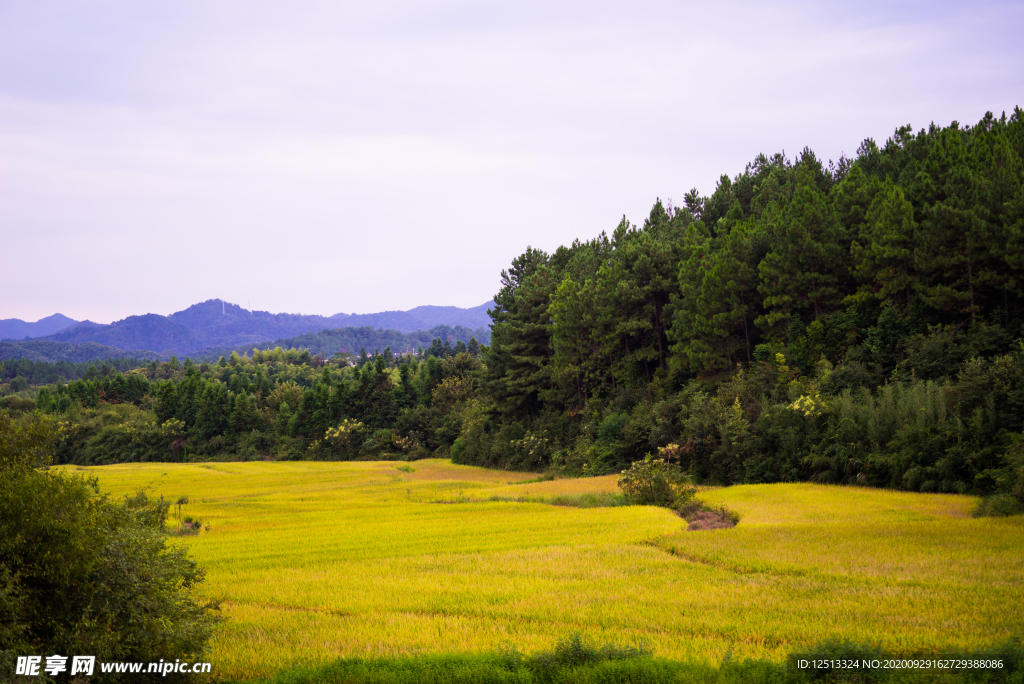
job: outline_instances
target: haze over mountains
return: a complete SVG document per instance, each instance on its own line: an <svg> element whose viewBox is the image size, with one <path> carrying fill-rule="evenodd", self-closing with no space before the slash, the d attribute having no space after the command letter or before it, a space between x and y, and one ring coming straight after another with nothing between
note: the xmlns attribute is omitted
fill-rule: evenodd
<svg viewBox="0 0 1024 684"><path fill-rule="evenodd" d="M391 311L369 314L336 314L330 317L296 314L273 314L263 311L250 311L218 299L211 299L167 316L152 314L131 316L107 325L76 321L58 313L33 323L12 319L0 321L0 339L8 340L3 346L11 347L11 340L27 345L25 340L75 345L90 344L137 352L143 350L163 355L193 355L209 348L246 348L281 339L331 329L357 327L389 329L407 333L433 328L440 325L457 326L473 329L485 328L491 323L487 312L493 301L471 308L422 306L406 311Z"/></svg>

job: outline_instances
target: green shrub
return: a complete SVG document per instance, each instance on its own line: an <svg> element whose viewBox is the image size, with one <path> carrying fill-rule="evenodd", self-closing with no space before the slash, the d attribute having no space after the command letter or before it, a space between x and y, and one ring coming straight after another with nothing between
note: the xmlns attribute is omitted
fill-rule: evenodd
<svg viewBox="0 0 1024 684"><path fill-rule="evenodd" d="M0 671L13 672L15 656L77 653L95 655L99 661L201 660L216 620L213 605L201 603L194 592L205 574L182 548L167 547L165 525L169 504L139 495L115 503L100 493L96 481L37 468L48 463L56 433L46 418L36 413L31 421L16 423L0 411L0 661ZM133 675L133 680L148 679L146 675Z"/></svg>
<svg viewBox="0 0 1024 684"><path fill-rule="evenodd" d="M629 420L629 415L624 413L622 414L611 414L600 424L597 435L598 441L607 444L612 444L617 442L622 438L624 429Z"/></svg>
<svg viewBox="0 0 1024 684"><path fill-rule="evenodd" d="M668 463L663 459L654 459L649 453L643 460L634 462L629 469L623 471L618 481L618 485L629 499L638 505L652 505L678 508L683 506L694 497L696 490L690 479L678 465Z"/></svg>
<svg viewBox="0 0 1024 684"><path fill-rule="evenodd" d="M972 513L974 517L1005 517L1024 513L1024 506L1015 498L1007 494L997 494L982 499Z"/></svg>

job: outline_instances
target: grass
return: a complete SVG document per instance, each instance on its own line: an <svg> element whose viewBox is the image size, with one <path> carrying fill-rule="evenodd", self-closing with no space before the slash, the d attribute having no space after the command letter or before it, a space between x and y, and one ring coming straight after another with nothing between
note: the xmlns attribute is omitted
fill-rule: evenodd
<svg viewBox="0 0 1024 684"><path fill-rule="evenodd" d="M999 665L988 669L921 667L913 669L888 669L863 665L865 661L882 663L896 656L873 647L841 642L824 643L814 650L793 653L787 662L724 659L716 664L675 661L652 657L647 650L606 645L599 647L578 635L560 641L553 649L526 656L511 648L495 653L426 655L394 658L346 658L318 667L293 668L270 679L267 684L327 684L357 682L364 684L430 683L435 684L605 684L624 682L632 684L801 684L823 682L927 684L1016 683L1024 682L1024 643L1012 639L986 651L961 654L966 660L998 661ZM835 670L829 665L837 659L858 662L856 666Z"/></svg>
<svg viewBox="0 0 1024 684"><path fill-rule="evenodd" d="M714 669L725 659L783 663L789 654L831 638L873 644L892 652L977 650L1024 631L1024 518L971 518L976 498L802 484L741 486L703 491L699 496L709 505L738 512L743 522L732 530L684 532L685 521L665 509L632 506L590 507L551 505L558 500L614 500L616 477L522 482L522 476L425 459L407 471L394 462L306 463L127 464L70 470L97 476L105 490L120 496L144 487L166 498L190 497L184 513L210 523L210 531L179 540L208 571L204 593L222 602L228 619L214 638L210 659L220 676L236 680L261 680L293 667L319 672L341 656L348 663L408 663L426 656L451 663L497 653L508 643L537 654L572 632L598 643L651 647L657 657Z"/></svg>
<svg viewBox="0 0 1024 684"><path fill-rule="evenodd" d="M551 505L584 508L613 507L630 505L629 499L621 493L607 492L585 492L581 493L569 493L549 495L521 495L517 497L498 495L492 495L486 500L493 501L525 503L537 503Z"/></svg>

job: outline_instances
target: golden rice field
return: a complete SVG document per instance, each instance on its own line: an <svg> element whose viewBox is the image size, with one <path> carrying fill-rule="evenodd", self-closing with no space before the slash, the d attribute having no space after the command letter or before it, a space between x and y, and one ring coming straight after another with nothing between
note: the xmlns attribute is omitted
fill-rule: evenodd
<svg viewBox="0 0 1024 684"><path fill-rule="evenodd" d="M184 513L210 522L211 531L181 540L209 572L203 593L222 602L227 619L213 641L210 660L221 677L254 680L293 665L353 656L485 651L511 644L526 652L543 649L574 631L624 646L644 639L661 658L719 661L724 656L781 659L790 651L831 637L876 643L889 650L977 648L1024 631L1024 519L971 519L972 497L797 484L740 486L704 491L702 499L738 511L743 519L736 529L692 532L669 510L648 507L580 508L486 500L616 490L615 477L521 483L528 475L457 466L440 459L407 464L391 462L278 462L194 464L128 464L67 470L95 475L111 495L133 493L141 487L171 500L188 495Z"/></svg>

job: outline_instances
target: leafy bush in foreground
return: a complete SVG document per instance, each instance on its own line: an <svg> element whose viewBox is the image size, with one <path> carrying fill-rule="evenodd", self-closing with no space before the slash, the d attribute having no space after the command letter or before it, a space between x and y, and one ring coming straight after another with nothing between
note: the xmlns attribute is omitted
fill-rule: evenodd
<svg viewBox="0 0 1024 684"><path fill-rule="evenodd" d="M217 619L211 605L198 602L193 590L203 579L204 571L179 548L167 548L164 527L169 504L148 499L143 493L116 503L99 493L97 481L39 469L47 464L57 434L38 413L16 422L0 411L0 673L13 673L17 655L95 655L98 661L200 660ZM148 675L132 675L134 682ZM118 675L103 675L113 681Z"/></svg>
<svg viewBox="0 0 1024 684"><path fill-rule="evenodd" d="M647 455L644 459L633 463L629 468L623 471L618 481L619 488L636 504L681 508L694 498L696 491L689 478L679 466Z"/></svg>

